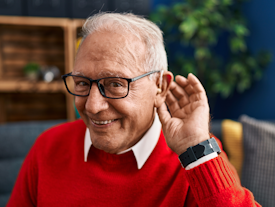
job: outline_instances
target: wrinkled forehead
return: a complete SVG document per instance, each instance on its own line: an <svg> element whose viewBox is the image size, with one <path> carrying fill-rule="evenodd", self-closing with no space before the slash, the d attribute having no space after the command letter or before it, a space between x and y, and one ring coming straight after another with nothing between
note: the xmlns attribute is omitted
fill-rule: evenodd
<svg viewBox="0 0 275 207"><path fill-rule="evenodd" d="M110 60L129 68L145 71L144 67L145 59L145 44L139 39L135 36L129 33L125 33L117 31L109 31L101 30L103 31L98 31L91 34L86 37L81 46L76 57L76 61L85 58L91 61L108 61Z"/></svg>

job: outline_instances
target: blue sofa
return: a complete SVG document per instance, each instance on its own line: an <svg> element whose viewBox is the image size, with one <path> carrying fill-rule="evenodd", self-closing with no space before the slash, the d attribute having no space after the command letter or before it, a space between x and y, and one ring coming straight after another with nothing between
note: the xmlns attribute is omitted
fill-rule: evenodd
<svg viewBox="0 0 275 207"><path fill-rule="evenodd" d="M23 161L29 150L40 133L49 128L60 123L67 121L65 120L56 120L52 121L41 121L23 122L0 124L0 207L5 207L11 193L19 171Z"/></svg>

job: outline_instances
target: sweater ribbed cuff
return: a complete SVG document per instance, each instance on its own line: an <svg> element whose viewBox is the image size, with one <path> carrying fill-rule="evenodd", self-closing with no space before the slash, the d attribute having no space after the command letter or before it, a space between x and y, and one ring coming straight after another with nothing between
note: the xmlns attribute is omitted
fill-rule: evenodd
<svg viewBox="0 0 275 207"><path fill-rule="evenodd" d="M200 199L199 200L207 198L216 194L225 189L230 187L236 183L236 180L233 173L227 164L223 159L223 158L219 156L215 158L196 167L192 169L188 170L186 170L186 175L192 191L196 199Z"/></svg>

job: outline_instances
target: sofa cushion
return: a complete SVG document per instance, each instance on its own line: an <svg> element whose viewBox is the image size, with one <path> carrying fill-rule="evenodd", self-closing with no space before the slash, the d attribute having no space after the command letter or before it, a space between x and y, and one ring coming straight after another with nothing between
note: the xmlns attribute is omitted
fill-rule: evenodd
<svg viewBox="0 0 275 207"><path fill-rule="evenodd" d="M47 129L54 125L55 125L65 121L63 120L57 120L53 121L37 121L21 122L17 122L4 124L0 124L0 159L7 158L21 157L25 157L28 152L30 148L33 144L38 135Z"/></svg>
<svg viewBox="0 0 275 207"><path fill-rule="evenodd" d="M10 193L6 194L0 194L0 207L5 207L6 206L8 199L9 201Z"/></svg>
<svg viewBox="0 0 275 207"><path fill-rule="evenodd" d="M256 200L262 205L266 207L274 207L275 205L275 164L275 124L267 122L254 119L244 115L239 118L243 126L243 135L244 155L244 159L242 175L242 185L252 191L254 195Z"/></svg>
<svg viewBox="0 0 275 207"><path fill-rule="evenodd" d="M242 124L239 122L227 119L226 119L222 121L222 137L224 149L226 150L228 156L231 163L236 169L240 178L241 178L241 174L243 162L243 147L242 128Z"/></svg>
<svg viewBox="0 0 275 207"><path fill-rule="evenodd" d="M0 178L6 178L4 179L0 179L0 194L10 193L12 191L14 183L17 177L17 175L23 162L24 158L23 157L21 158L15 158L0 160Z"/></svg>

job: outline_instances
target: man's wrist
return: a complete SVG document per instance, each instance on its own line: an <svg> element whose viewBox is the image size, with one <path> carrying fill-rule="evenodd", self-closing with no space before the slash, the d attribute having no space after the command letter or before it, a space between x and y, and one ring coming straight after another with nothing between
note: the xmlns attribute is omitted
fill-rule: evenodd
<svg viewBox="0 0 275 207"><path fill-rule="evenodd" d="M183 153L179 156L179 159L183 167L185 168L190 164L205 156L206 156L214 152L216 152L219 154L221 151L214 137L200 143L199 144L192 147L190 147Z"/></svg>
<svg viewBox="0 0 275 207"><path fill-rule="evenodd" d="M218 153L216 152L214 152L212 153L200 158L196 161L191 163L184 168L187 170L189 170L194 168L200 165L201 164L202 164L217 157L218 155Z"/></svg>

